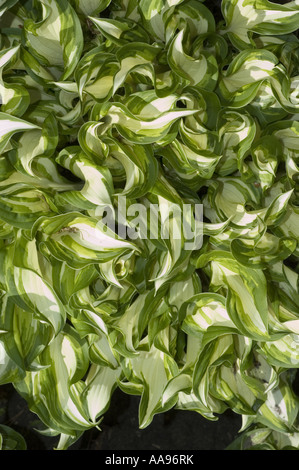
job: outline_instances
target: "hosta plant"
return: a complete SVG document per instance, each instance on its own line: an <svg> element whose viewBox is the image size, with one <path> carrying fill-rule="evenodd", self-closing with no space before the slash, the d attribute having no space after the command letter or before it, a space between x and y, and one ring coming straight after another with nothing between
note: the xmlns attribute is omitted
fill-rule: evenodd
<svg viewBox="0 0 299 470"><path fill-rule="evenodd" d="M155 415L173 408L195 412L214 421L228 409L243 417L239 438L229 447L233 449L299 449L299 403L293 385L299 363L299 294L298 290L299 192L299 1L237 0L208 1L192 0L0 0L0 290L0 384L11 383L44 425L43 434L57 437L56 449L67 449L89 429L100 425L115 389L140 396L139 428L149 426ZM0 425L0 448L25 449L27 443L13 428Z"/></svg>

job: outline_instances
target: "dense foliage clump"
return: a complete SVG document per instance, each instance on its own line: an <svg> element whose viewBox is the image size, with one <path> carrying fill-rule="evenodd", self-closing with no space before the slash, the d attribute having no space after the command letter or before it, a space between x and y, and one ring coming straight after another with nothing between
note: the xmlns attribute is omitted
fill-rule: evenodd
<svg viewBox="0 0 299 470"><path fill-rule="evenodd" d="M224 0L217 2L194 0L1 0L0 5L0 280L1 298L0 321L0 384L11 383L44 425L46 434L57 437L57 449L66 449L87 430L99 424L108 407L116 386L126 393L140 395L139 427L149 426L155 414L174 408L194 411L213 421L228 408L242 416L242 432L231 448L299 449L299 402L292 385L299 363L299 294L298 290L299 192L299 6L298 1L274 3L267 0ZM0 448L27 448L24 439L11 428L0 425ZM199 243L191 244L174 208L190 207L188 223ZM137 203L139 208L156 208L157 224L148 223L148 211L132 212ZM202 220L196 217L196 207L202 207ZM126 212L123 218L120 205L124 199ZM108 212L113 226L106 226Z"/></svg>

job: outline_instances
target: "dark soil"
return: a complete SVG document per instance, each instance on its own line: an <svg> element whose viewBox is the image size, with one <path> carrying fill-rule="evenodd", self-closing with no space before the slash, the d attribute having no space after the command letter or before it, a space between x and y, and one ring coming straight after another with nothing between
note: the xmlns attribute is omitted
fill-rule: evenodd
<svg viewBox="0 0 299 470"><path fill-rule="evenodd" d="M138 415L139 397L127 395L117 389L112 398L110 407L101 424L101 431L95 428L85 433L69 450L151 450L155 451L164 450L223 450L234 440L241 426L241 417L228 410L227 412L220 416L218 421L210 421L195 412L177 410L173 409L165 413L155 416L153 422L146 428L142 430L138 428ZM0 423L10 426L22 434L26 441L28 450L52 450L57 444L58 438L42 436L36 429L42 429L41 423L36 415L29 410L26 401L20 397L11 385L0 386Z"/></svg>

